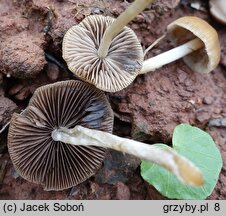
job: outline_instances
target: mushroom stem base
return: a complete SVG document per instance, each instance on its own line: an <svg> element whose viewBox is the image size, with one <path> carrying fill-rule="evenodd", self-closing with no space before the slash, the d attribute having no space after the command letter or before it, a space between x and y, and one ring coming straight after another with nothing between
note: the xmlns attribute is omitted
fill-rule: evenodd
<svg viewBox="0 0 226 216"><path fill-rule="evenodd" d="M77 126L71 129L63 128L57 129L52 132L52 136L53 140L63 142L68 144L77 145L82 145L86 146L90 145L113 149L119 151L133 155L143 160L147 160L160 165L167 169L175 175L178 179L187 184L199 186L203 184L203 178L201 173L199 169L191 162L182 156L178 154L173 150L165 149L159 147L120 137L101 131L85 128L81 126Z"/></svg>
<svg viewBox="0 0 226 216"><path fill-rule="evenodd" d="M122 30L124 26L125 26L141 12L154 0L136 0L120 15L106 31L101 41L100 46L98 50L98 55L100 59L102 59L106 57L113 38Z"/></svg>
<svg viewBox="0 0 226 216"><path fill-rule="evenodd" d="M153 57L148 59L143 62L143 65L141 70L139 74L144 74L148 72L153 71L167 64L177 60L203 47L204 47L204 45L202 41L198 38L196 38L184 44L165 52Z"/></svg>

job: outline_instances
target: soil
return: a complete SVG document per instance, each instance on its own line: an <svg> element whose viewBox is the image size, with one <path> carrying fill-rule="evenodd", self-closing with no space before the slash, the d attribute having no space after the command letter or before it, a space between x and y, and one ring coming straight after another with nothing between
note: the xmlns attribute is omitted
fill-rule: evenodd
<svg viewBox="0 0 226 216"><path fill-rule="evenodd" d="M174 127L181 123L188 123L196 126L210 133L221 153L223 161L223 167L217 184L213 192L207 199L226 199L226 124L221 120L226 118L226 28L214 20L209 13L207 1L177 0L165 1L157 0L133 20L129 25L136 33L144 49L162 35L170 22L182 16L189 15L194 15L205 19L218 31L222 50L220 63L217 68L208 74L193 73L181 59L151 73L138 76L130 86L119 92L113 94L107 93L115 114L114 133L120 136L134 139L152 144L158 142L170 144ZM0 131L10 119L13 112L21 112L26 106L35 89L43 85L61 80L76 79L67 68L62 58L61 46L64 33L68 28L79 23L84 17L94 14L101 14L116 17L129 5L131 1L119 0L115 1L81 0L77 1L71 0L32 0L14 1L0 0L0 111ZM0 199L167 199L141 178L139 165L140 161L134 157L109 150L101 169L92 177L81 184L70 189L58 192L43 190L42 186L28 182L17 175L12 164L7 151L7 129L0 133ZM166 39L148 53L147 57L157 54L174 46ZM190 6L194 2L202 2L199 10Z"/></svg>

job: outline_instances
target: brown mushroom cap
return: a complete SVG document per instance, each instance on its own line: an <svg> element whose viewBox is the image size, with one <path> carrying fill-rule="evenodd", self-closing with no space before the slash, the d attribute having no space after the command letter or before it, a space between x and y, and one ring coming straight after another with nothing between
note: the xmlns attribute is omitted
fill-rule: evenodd
<svg viewBox="0 0 226 216"><path fill-rule="evenodd" d="M220 60L220 45L218 37L216 30L212 27L205 21L197 17L190 16L186 16L176 20L167 26L167 31L172 41L178 45L198 37L204 44L203 48L197 50L188 55L183 58L185 63L194 71L202 73L207 73L213 70L218 64Z"/></svg>
<svg viewBox="0 0 226 216"><path fill-rule="evenodd" d="M225 25L226 25L226 1L224 0L210 0L209 2L210 8L210 12L213 17L219 22Z"/></svg>
<svg viewBox="0 0 226 216"><path fill-rule="evenodd" d="M142 48L135 33L130 28L126 27L114 38L109 49L108 54L104 59L100 59L97 53L102 38L105 31L113 22L115 18L105 17L101 15L92 15L84 19L79 25L71 27L66 33L63 39L63 57L67 63L70 70L80 78L85 81L95 85L98 88L110 92L116 92L126 87L133 82L133 81L138 74L141 68L143 60L143 53Z"/></svg>
<svg viewBox="0 0 226 216"><path fill-rule="evenodd" d="M60 142L54 141L51 136L52 131L57 128L62 127L72 128L79 125L89 128L97 129L111 133L113 126L113 116L111 108L103 92L88 84L80 81L64 81L44 86L37 89L31 99L27 108L23 114L14 114L11 121L8 138L8 148L11 159L18 173L24 178L32 182L43 184L46 190L62 190L77 185L93 175L100 166L105 156L105 148L90 146L74 146Z"/></svg>

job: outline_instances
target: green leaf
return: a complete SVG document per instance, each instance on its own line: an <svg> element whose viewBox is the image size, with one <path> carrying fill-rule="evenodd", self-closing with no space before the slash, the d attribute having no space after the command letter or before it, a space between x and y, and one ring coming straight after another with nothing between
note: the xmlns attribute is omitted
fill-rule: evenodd
<svg viewBox="0 0 226 216"><path fill-rule="evenodd" d="M220 153L210 135L198 128L185 124L181 124L176 127L173 134L173 149L178 153L184 156L192 161L203 172L205 184L201 187L189 186L182 183L173 175L167 170L158 165L152 163L147 161L142 161L141 166L141 175L146 181L152 185L163 195L169 198L176 199L204 199L211 194L218 180L220 171L222 167L222 161ZM163 148L170 148L169 146L162 144L154 144Z"/></svg>

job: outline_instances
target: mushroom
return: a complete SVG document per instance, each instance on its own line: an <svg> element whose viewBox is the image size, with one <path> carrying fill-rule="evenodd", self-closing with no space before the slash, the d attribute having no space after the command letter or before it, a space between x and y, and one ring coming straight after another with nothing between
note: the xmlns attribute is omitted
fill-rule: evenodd
<svg viewBox="0 0 226 216"><path fill-rule="evenodd" d="M47 85L36 90L25 112L22 115L14 114L9 129L8 144L9 154L16 169L21 176L30 181L43 184L47 190L60 190L74 186L90 177L99 167L104 158L105 148L110 148L127 153L131 154L142 159L151 161L164 167L174 174L180 180L188 184L195 185L203 185L203 180L202 173L192 162L177 153L173 150L164 149L128 139L123 138L110 134L112 131L113 113L107 100L104 93L89 84L78 81L64 81L53 84Z"/></svg>
<svg viewBox="0 0 226 216"><path fill-rule="evenodd" d="M209 1L210 11L211 15L219 22L225 25L226 25L226 11L225 0L211 0Z"/></svg>
<svg viewBox="0 0 226 216"><path fill-rule="evenodd" d="M220 60L220 46L218 36L216 30L212 27L205 21L200 18L192 16L186 16L176 20L167 26L167 34L172 41L179 46L163 53L148 59L143 62L143 66L139 74L143 74L161 67L164 65L174 61L183 57L184 62L190 67L193 71L203 73L208 73L214 69L218 64Z"/></svg>
<svg viewBox="0 0 226 216"><path fill-rule="evenodd" d="M94 15L86 17L82 22L77 25L70 28L66 33L63 39L62 50L64 60L66 61L69 69L78 77L85 81L95 85L98 88L105 91L114 92L121 90L131 84L141 69L143 60L143 51L139 41L136 35L130 28L125 26L153 0L136 0L116 19L99 15Z"/></svg>
<svg viewBox="0 0 226 216"><path fill-rule="evenodd" d="M105 156L105 149L93 146L72 146L52 139L52 131L60 127L66 127L71 128L78 124L90 128L101 130L107 132L112 132L113 124L113 113L105 96L101 91L88 84L77 81L64 81L44 86L37 89L32 97L26 110L21 114L14 114L10 123L8 139L8 147L10 156L15 168L22 177L32 182L43 184L46 190L60 190L68 188L78 184L93 175L100 166Z"/></svg>

